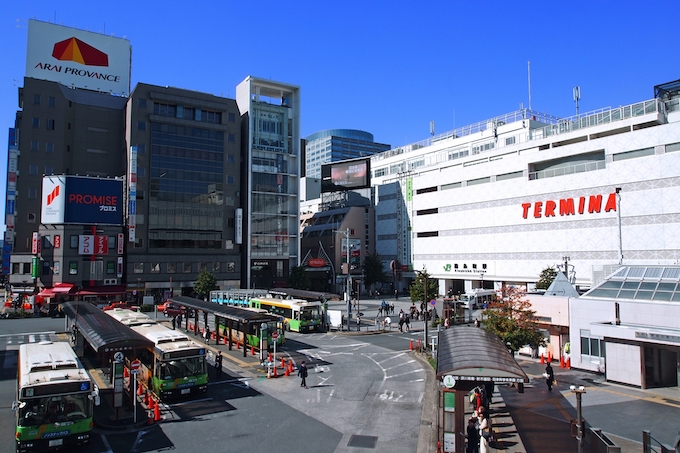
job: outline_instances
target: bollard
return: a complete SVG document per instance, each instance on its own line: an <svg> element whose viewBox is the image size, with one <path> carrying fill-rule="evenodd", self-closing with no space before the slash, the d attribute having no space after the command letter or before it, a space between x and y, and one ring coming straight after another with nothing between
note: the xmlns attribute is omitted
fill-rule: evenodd
<svg viewBox="0 0 680 453"><path fill-rule="evenodd" d="M160 415L160 411L159 406L157 403L154 407L154 417L153 419L155 423L161 419Z"/></svg>

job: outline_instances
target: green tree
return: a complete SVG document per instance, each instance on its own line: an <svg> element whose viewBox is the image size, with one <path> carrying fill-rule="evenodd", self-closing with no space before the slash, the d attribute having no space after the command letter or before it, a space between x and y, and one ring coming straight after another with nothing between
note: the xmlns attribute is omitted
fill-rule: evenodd
<svg viewBox="0 0 680 453"><path fill-rule="evenodd" d="M372 254L367 254L362 265L363 279L364 287L369 288L373 287L377 283L383 283L388 280L381 257L379 253Z"/></svg>
<svg viewBox="0 0 680 453"><path fill-rule="evenodd" d="M555 279L557 275L557 271L553 265L542 270L540 274L539 279L536 283L536 289L547 290Z"/></svg>
<svg viewBox="0 0 680 453"><path fill-rule="evenodd" d="M539 329L535 316L535 311L531 310L531 303L524 298L525 292L514 287L502 286L501 295L494 300L484 312L485 319L484 328L497 335L514 353L522 347L528 345L534 348L545 345L545 339Z"/></svg>
<svg viewBox="0 0 680 453"><path fill-rule="evenodd" d="M420 302L424 301L425 294L424 290L425 286L425 281L427 280L427 302L432 299L438 297L438 289L439 283L437 279L432 279L425 268L421 271L417 271L416 279L412 283L409 289L410 297L413 302Z"/></svg>
<svg viewBox="0 0 680 453"><path fill-rule="evenodd" d="M194 292L201 298L207 298L211 291L218 289L216 285L216 279L214 275L206 270L202 270L199 274L193 288Z"/></svg>
<svg viewBox="0 0 680 453"><path fill-rule="evenodd" d="M288 284L290 288L301 289L308 289L310 286L310 280L309 276L304 267L300 266L295 266L291 268L290 273L288 279Z"/></svg>

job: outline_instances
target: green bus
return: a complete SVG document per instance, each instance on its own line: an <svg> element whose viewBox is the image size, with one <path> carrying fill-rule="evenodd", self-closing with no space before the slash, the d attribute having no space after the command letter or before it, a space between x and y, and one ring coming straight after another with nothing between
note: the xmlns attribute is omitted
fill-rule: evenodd
<svg viewBox="0 0 680 453"><path fill-rule="evenodd" d="M288 299L266 298L252 298L249 305L253 308L263 309L273 314L283 317L284 330L302 332L320 331L322 318L323 307L321 301L307 301L300 299Z"/></svg>
<svg viewBox="0 0 680 453"><path fill-rule="evenodd" d="M137 379L141 382L145 382L149 388L163 400L207 392L208 376L206 361L206 347L192 340L185 334L157 323L145 314L124 309L105 310L107 314L153 342L153 349L139 351L139 358L141 365Z"/></svg>
<svg viewBox="0 0 680 453"><path fill-rule="evenodd" d="M16 418L16 426L15 439L17 452L42 451L65 448L69 446L89 443L93 424L93 415L94 405L99 403L99 395L98 388L78 359L69 342L46 342L21 344L19 350L17 382L17 398L13 405Z"/></svg>

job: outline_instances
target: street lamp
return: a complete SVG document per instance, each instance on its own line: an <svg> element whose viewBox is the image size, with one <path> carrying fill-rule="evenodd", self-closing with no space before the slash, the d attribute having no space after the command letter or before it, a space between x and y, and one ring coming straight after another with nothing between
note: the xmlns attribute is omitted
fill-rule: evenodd
<svg viewBox="0 0 680 453"><path fill-rule="evenodd" d="M580 386L570 385L570 391L576 395L577 405L577 433L576 438L578 442L578 453L583 453L584 425L582 417L582 395L586 393L586 390L584 386Z"/></svg>

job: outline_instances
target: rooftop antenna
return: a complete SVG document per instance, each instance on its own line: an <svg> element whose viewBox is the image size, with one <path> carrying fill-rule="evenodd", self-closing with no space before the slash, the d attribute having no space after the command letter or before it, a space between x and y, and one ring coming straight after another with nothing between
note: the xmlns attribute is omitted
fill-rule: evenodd
<svg viewBox="0 0 680 453"><path fill-rule="evenodd" d="M578 104L581 97L581 93L580 86L575 86L573 89L573 98L575 102L576 114L577 117L579 114L579 106Z"/></svg>
<svg viewBox="0 0 680 453"><path fill-rule="evenodd" d="M528 61L528 86L529 106L529 110L532 110L531 87L531 78L530 69L531 71L530 65L530 61Z"/></svg>
<svg viewBox="0 0 680 453"><path fill-rule="evenodd" d="M430 123L430 133L433 137L434 136L435 130L435 123L436 122L432 121Z"/></svg>

